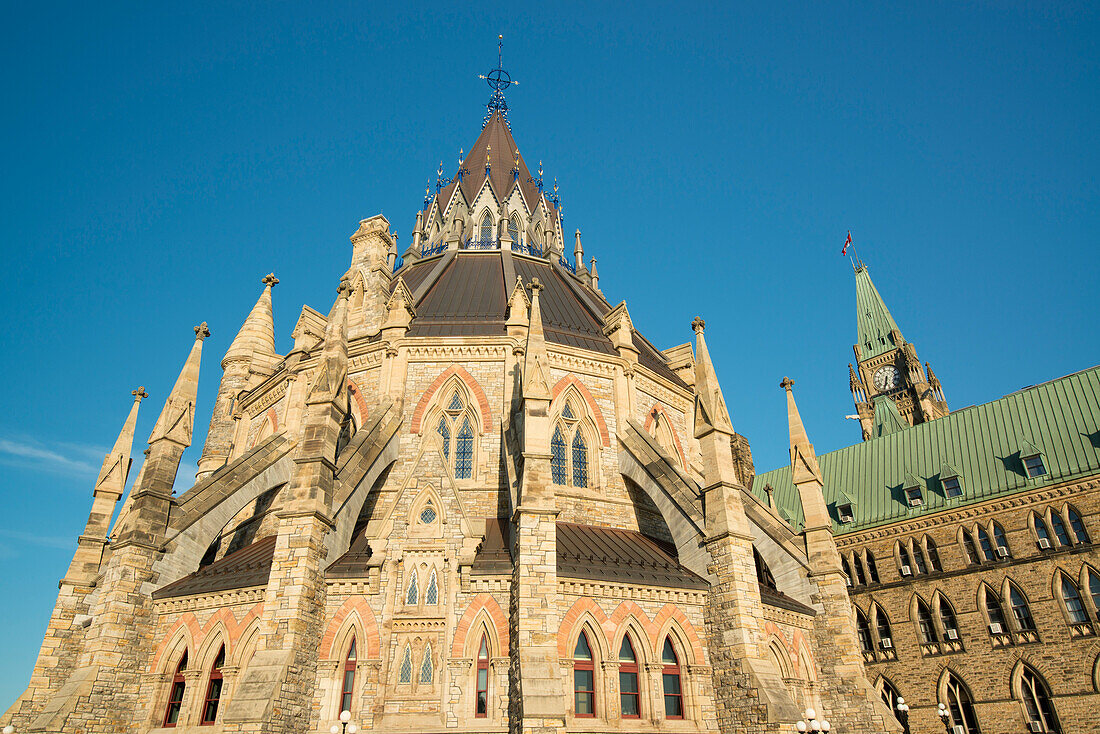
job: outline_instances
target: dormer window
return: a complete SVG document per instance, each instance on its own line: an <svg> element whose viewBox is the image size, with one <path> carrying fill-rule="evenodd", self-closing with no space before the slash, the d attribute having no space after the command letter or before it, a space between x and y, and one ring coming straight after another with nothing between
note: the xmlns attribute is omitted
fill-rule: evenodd
<svg viewBox="0 0 1100 734"><path fill-rule="evenodd" d="M851 523L854 519L853 507L851 503L845 503L837 506L837 511L840 522L845 523Z"/></svg>
<svg viewBox="0 0 1100 734"><path fill-rule="evenodd" d="M911 486L904 488L904 491L907 503L911 507L919 507L923 505L923 496L919 486Z"/></svg>
<svg viewBox="0 0 1100 734"><path fill-rule="evenodd" d="M1036 478L1047 475L1047 471L1041 454L1037 454L1032 456L1023 457L1023 461L1026 474L1030 478Z"/></svg>
<svg viewBox="0 0 1100 734"><path fill-rule="evenodd" d="M963 494L960 477L955 476L951 476L949 477L944 477L941 479L945 496L949 499L958 498Z"/></svg>

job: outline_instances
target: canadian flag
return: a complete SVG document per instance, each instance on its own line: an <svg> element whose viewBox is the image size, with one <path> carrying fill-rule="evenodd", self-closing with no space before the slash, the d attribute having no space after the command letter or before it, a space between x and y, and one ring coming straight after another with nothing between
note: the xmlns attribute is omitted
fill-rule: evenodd
<svg viewBox="0 0 1100 734"><path fill-rule="evenodd" d="M846 240L842 249L842 256L846 255L848 247L852 244L852 237L849 229Z"/></svg>

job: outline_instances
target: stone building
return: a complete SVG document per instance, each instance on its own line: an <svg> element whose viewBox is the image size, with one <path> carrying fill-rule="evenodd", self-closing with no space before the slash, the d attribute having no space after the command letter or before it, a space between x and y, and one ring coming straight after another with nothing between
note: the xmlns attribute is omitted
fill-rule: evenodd
<svg viewBox="0 0 1100 734"><path fill-rule="evenodd" d="M140 391L94 488L91 511L59 593L28 688L0 719L23 732L145 732L164 729L236 732L328 732L347 711L356 727L383 732L788 732L809 706L836 731L867 734L901 729L866 677L857 624L822 487L823 477L791 397L791 453L799 528L745 488L753 467L747 441L735 434L699 318L692 325L695 342L660 350L636 330L625 302L608 301L576 231L568 258L559 204L521 157L497 88L479 135L452 178L442 177L416 216L411 245L400 259L389 222L380 215L360 221L331 307L301 309L287 355L275 349L272 274L221 362L223 372L194 486L172 493L182 452L191 442L205 324L201 325L149 439L144 462L125 497Z"/></svg>
<svg viewBox="0 0 1100 734"><path fill-rule="evenodd" d="M865 441L818 457L831 521L848 584L867 673L891 708L904 698L912 732L935 734L945 729L938 710L945 705L954 734L1018 732L1079 732L1100 730L1094 707L1100 705L1100 554L1093 542L1100 532L1100 366L1027 388L994 401L948 413L941 389L930 369L922 373L912 345L904 341L862 263L856 269L859 372L849 372ZM798 473L782 468L756 476L751 490L797 529L804 525Z"/></svg>

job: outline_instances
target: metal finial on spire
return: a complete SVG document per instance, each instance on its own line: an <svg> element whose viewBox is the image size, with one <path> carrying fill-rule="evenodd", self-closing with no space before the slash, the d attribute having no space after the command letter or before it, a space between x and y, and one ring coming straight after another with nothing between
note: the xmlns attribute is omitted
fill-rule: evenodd
<svg viewBox="0 0 1100 734"><path fill-rule="evenodd" d="M512 85L519 85L518 81L512 80L508 72L503 69L502 52L503 36L502 34L498 36L498 67L485 75L479 75L480 79L485 79L493 91L487 106L487 113L484 120L483 128L495 112L499 112L507 125L507 115L508 107L503 92Z"/></svg>

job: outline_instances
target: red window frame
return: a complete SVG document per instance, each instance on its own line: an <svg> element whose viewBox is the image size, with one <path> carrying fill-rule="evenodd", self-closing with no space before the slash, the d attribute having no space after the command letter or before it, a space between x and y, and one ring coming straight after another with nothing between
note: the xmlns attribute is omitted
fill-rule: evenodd
<svg viewBox="0 0 1100 734"><path fill-rule="evenodd" d="M488 707L488 694L489 660L487 637L483 634L480 646L476 669L476 685L475 718L486 718Z"/></svg>
<svg viewBox="0 0 1100 734"><path fill-rule="evenodd" d="M636 653L628 635L624 635L619 657L620 661L619 669L620 699L620 717L627 719L637 719L641 717L640 698L640 683ZM633 673L634 691L627 691L623 685L623 678L624 674L629 675ZM629 699L633 699L633 708L636 713L632 714L624 713L627 709L625 702ZM629 647L630 653L630 658L633 662L627 661L623 663L623 647Z"/></svg>
<svg viewBox="0 0 1100 734"><path fill-rule="evenodd" d="M676 650L670 639L666 637L665 646L670 649L675 662L671 663L664 660L665 655L662 651L662 659L664 663L662 670L662 691L665 710L665 719L684 720L683 688L681 668ZM666 692L664 684L667 679L674 676L677 684L677 693L671 693ZM669 699L674 699L680 714L674 715L668 713Z"/></svg>
<svg viewBox="0 0 1100 734"><path fill-rule="evenodd" d="M357 658L356 639L352 637L345 659L343 670L340 705L340 713L346 710L350 712L353 695L355 677L357 666Z"/></svg>
<svg viewBox="0 0 1100 734"><path fill-rule="evenodd" d="M213 725L216 720L223 684L223 675L221 669L224 664L224 647L223 645L213 664L208 680L208 684L204 701L201 725Z"/></svg>
<svg viewBox="0 0 1100 734"><path fill-rule="evenodd" d="M185 651L178 664L173 678L168 701L166 706L163 727L176 727L181 708L186 686L183 671L187 662L187 652Z"/></svg>
<svg viewBox="0 0 1100 734"><path fill-rule="evenodd" d="M586 633L582 631L578 641L583 638L585 645L589 652L589 659L574 658L574 716L580 718L595 718L596 714L595 668L592 647ZM591 711L587 713L580 713L577 708L578 695L586 695L590 697ZM591 688L578 688L577 672L590 672Z"/></svg>

